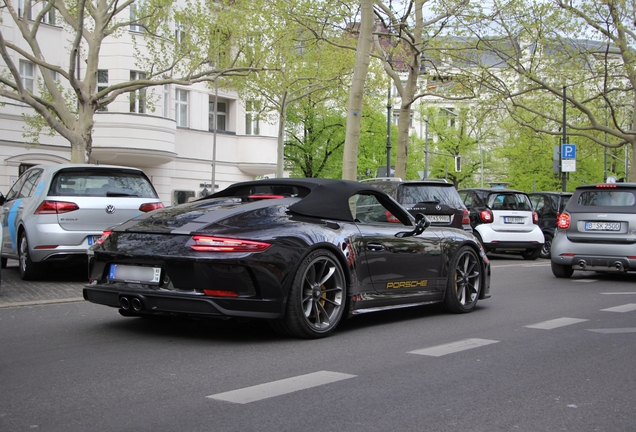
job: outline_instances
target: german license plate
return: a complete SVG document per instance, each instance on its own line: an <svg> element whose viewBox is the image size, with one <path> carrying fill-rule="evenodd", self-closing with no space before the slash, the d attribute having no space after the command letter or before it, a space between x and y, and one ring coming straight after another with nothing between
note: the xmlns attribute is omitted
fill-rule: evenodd
<svg viewBox="0 0 636 432"><path fill-rule="evenodd" d="M98 239L102 237L100 236L88 236L88 245L90 246L96 244Z"/></svg>
<svg viewBox="0 0 636 432"><path fill-rule="evenodd" d="M112 281L119 281L136 283L157 284L160 282L161 268L125 265L117 264L112 264L110 268L108 279Z"/></svg>
<svg viewBox="0 0 636 432"><path fill-rule="evenodd" d="M427 216L431 222L445 223L449 223L450 221L450 216L448 215L429 215Z"/></svg>
<svg viewBox="0 0 636 432"><path fill-rule="evenodd" d="M585 229L588 231L620 231L620 222L585 222Z"/></svg>
<svg viewBox="0 0 636 432"><path fill-rule="evenodd" d="M511 224L523 224L524 222L524 218L522 217L504 217L504 223Z"/></svg>

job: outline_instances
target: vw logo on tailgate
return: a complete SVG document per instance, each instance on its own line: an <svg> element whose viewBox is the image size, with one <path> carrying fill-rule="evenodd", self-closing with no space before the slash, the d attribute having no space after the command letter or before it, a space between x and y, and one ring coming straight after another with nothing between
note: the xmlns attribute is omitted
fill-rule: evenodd
<svg viewBox="0 0 636 432"><path fill-rule="evenodd" d="M108 205L105 209L106 213L109 214L114 214L116 210L114 205Z"/></svg>

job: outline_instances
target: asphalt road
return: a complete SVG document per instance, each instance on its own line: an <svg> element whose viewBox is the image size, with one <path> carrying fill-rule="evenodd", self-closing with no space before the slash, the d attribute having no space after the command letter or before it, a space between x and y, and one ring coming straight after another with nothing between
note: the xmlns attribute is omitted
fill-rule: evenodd
<svg viewBox="0 0 636 432"><path fill-rule="evenodd" d="M569 281L552 277L548 262L493 258L492 298L482 302L472 314L449 315L437 307L421 307L364 315L347 321L328 339L309 341L280 337L260 322L156 320L121 317L116 310L83 302L57 299L55 303L4 304L0 309L0 431L389 431L636 431L634 392L636 385L636 275L575 274ZM81 285L80 280L52 282Z"/></svg>

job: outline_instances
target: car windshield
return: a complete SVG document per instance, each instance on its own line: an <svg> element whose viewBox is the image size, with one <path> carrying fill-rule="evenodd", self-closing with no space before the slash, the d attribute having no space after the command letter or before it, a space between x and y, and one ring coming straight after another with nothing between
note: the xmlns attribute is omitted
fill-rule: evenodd
<svg viewBox="0 0 636 432"><path fill-rule="evenodd" d="M489 207L493 210L524 210L528 211L532 210L532 206L527 195L520 193L497 193L489 195Z"/></svg>
<svg viewBox="0 0 636 432"><path fill-rule="evenodd" d="M72 196L103 197L107 196L114 197L132 197L155 198L158 197L147 179L141 174L134 172L128 172L117 170L110 171L106 170L89 170L69 171L65 170L57 173L51 184L49 192L49 196Z"/></svg>
<svg viewBox="0 0 636 432"><path fill-rule="evenodd" d="M399 202L404 205L423 203L435 203L447 205L456 208L463 208L464 204L456 190L451 186L441 186L414 184L412 185L404 184L401 191L401 197L399 198Z"/></svg>
<svg viewBox="0 0 636 432"><path fill-rule="evenodd" d="M634 193L632 191L606 190L591 190L589 191L583 191L578 198L578 204L582 206L596 207L597 206L629 206L634 205L635 201Z"/></svg>

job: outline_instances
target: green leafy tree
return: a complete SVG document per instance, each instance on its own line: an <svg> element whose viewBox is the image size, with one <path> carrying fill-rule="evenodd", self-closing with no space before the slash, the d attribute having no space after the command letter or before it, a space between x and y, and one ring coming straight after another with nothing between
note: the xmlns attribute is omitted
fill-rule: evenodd
<svg viewBox="0 0 636 432"><path fill-rule="evenodd" d="M310 15L312 25L331 19L336 20L345 13L342 6L331 9L325 9L308 0L274 0L259 2L257 10L261 17L267 16L255 30L253 51L258 58L257 64L266 66L266 70L251 75L247 78L242 78L227 80L228 85L238 90L240 95L246 100L260 103L263 118L270 118L279 121L276 177L282 177L285 165L284 139L288 121L287 117L291 107L311 97L315 100L319 98L331 98L338 101L342 96L343 89L347 87L353 64L353 53L349 52L342 53L332 45L318 43L314 35L314 29L300 22ZM246 14L255 6L251 4L246 6ZM342 38L342 33L330 35L334 38Z"/></svg>
<svg viewBox="0 0 636 432"><path fill-rule="evenodd" d="M633 48L636 42L634 27L634 4L620 0L581 0L577 1L563 0L540 1L511 0L494 2L492 7L478 14L463 17L446 47L440 49L439 66L454 69L453 79L462 86L498 96L511 118L535 132L561 138L565 129L568 142L588 142L613 149L625 146L629 148L632 165L636 162L634 148L636 137L634 132L636 91L636 53ZM630 170L629 178L636 182L636 171ZM566 99L566 117L562 112L562 100Z"/></svg>

